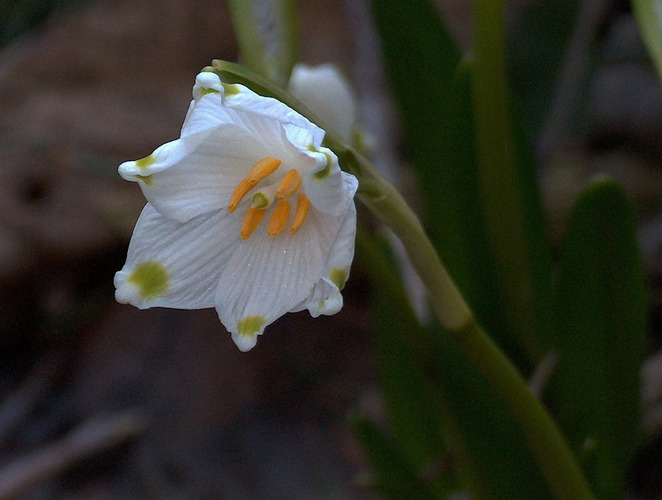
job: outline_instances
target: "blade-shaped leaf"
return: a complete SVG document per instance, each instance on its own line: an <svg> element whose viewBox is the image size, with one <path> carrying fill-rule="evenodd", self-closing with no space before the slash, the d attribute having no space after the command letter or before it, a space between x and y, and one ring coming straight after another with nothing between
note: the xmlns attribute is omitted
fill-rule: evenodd
<svg viewBox="0 0 662 500"><path fill-rule="evenodd" d="M487 285L486 273L473 273L485 262L475 262L475 247L480 248L480 233L476 234L467 228L480 228L481 224L476 208L475 175L471 117L466 71L456 78L460 62L460 56L456 45L441 21L435 8L426 0L413 0L407 3L396 0L373 0L372 9L383 47L386 67L399 110L408 155L419 177L424 200L426 229L459 284L471 302L479 304L490 302L483 299Z"/></svg>
<svg viewBox="0 0 662 500"><path fill-rule="evenodd" d="M479 210L470 98L468 68L463 66L457 46L441 21L435 8L426 0L416 0L406 3L395 0L373 0L372 8L382 43L386 67L399 110L408 157L419 176L426 230L461 290L478 316L493 331L499 331L500 313L498 297L491 285L491 268Z"/></svg>
<svg viewBox="0 0 662 500"><path fill-rule="evenodd" d="M364 267L372 277L375 302L375 341L380 384L388 409L394 437L400 445L410 467L416 471L439 471L428 480L436 493L451 491L456 483L450 472L455 472L462 485L477 498L504 499L549 499L548 490L522 434L502 400L488 387L487 383L445 333L423 329L416 320L389 259L371 241L361 238L357 247ZM450 467L456 471L446 471Z"/></svg>
<svg viewBox="0 0 662 500"><path fill-rule="evenodd" d="M498 197L499 185L495 185L491 197L481 193L482 175L478 169L475 147L471 81L473 69L469 63L462 62L456 45L432 4L426 0L373 0L372 6L383 47L386 66L399 109L409 156L419 178L424 204L426 230L480 322L521 367L529 368L541 358L549 344L550 279L551 269L549 250L531 157L528 153L523 134L515 130L515 175L495 171L493 175L518 195L514 200L504 194ZM506 224L516 228L515 232L502 230ZM501 252L493 251L502 241ZM495 227L490 227L490 220L496 220ZM485 227L490 228L490 239Z"/></svg>
<svg viewBox="0 0 662 500"><path fill-rule="evenodd" d="M445 418L449 439L449 447L458 457L459 477L475 488L471 491L477 498L498 499L539 500L553 498L534 458L527 445L527 441L521 429L514 419L506 403L492 390L487 381L475 368L456 344L443 332L432 332L438 342L435 351L435 358L438 365L438 373L435 379L443 396L446 411Z"/></svg>
<svg viewBox="0 0 662 500"><path fill-rule="evenodd" d="M411 467L405 458L397 443L380 430L374 422L364 417L355 417L352 422L355 435L362 444L374 469L375 478L372 482L372 486L387 498L393 499L432 500L437 498L422 479Z"/></svg>
<svg viewBox="0 0 662 500"><path fill-rule="evenodd" d="M457 487L453 470L441 470L441 463L447 462L447 453L443 433L442 416L443 410L438 392L424 370L427 339L426 334L416 319L397 274L392 272L393 262L388 256L384 246L379 246L360 232L357 242L357 250L360 262L374 279L373 297L375 312L374 324L377 368L381 391L387 407L391 429L410 465L415 471L441 471L430 478L430 488L440 495L451 491Z"/></svg>
<svg viewBox="0 0 662 500"><path fill-rule="evenodd" d="M267 78L282 87L286 86L297 57L297 28L295 16L295 9L292 0L227 0L240 50L240 56L242 63L257 73Z"/></svg>
<svg viewBox="0 0 662 500"><path fill-rule="evenodd" d="M559 363L554 375L552 391L557 416L570 442L578 452L599 498L622 498L624 476L639 435L639 375L647 327L646 288L637 242L634 214L622 190L614 181L603 178L592 183L578 199L571 215L562 256L557 293L557 310L560 328L558 342Z"/></svg>
<svg viewBox="0 0 662 500"><path fill-rule="evenodd" d="M530 364L542 358L552 341L551 314L551 257L535 174L535 167L527 139L514 113L505 67L504 2L489 0L477 0L474 4L474 47L472 73L472 96L477 157L477 174L483 218L493 264L495 279L493 283L503 303L504 328L524 350Z"/></svg>
<svg viewBox="0 0 662 500"><path fill-rule="evenodd" d="M552 103L555 98L565 64L572 64L574 84L569 90L579 91L583 80L588 75L582 75L580 70L588 70L581 65L587 61L577 60L578 56L576 49L570 60L567 56L574 30L577 25L577 15L579 8L580 0L535 0L517 9L516 21L509 30L507 59L514 93L522 107L527 127L533 137L539 133L548 117ZM575 103L574 95L565 97ZM563 82L566 86L573 82ZM581 27L585 32L587 27Z"/></svg>
<svg viewBox="0 0 662 500"><path fill-rule="evenodd" d="M643 39L646 45L660 77L662 78L662 3L656 0L632 0L633 11L639 25Z"/></svg>

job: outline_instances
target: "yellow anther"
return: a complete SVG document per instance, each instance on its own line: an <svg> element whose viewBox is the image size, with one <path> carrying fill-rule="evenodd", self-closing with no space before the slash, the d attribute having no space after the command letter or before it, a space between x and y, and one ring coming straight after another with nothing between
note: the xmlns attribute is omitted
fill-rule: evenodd
<svg viewBox="0 0 662 500"><path fill-rule="evenodd" d="M241 181L232 194L228 204L228 211L233 212L248 192L254 188L257 184L276 170L280 166L281 161L272 157L265 157L257 162L251 169L246 177Z"/></svg>
<svg viewBox="0 0 662 500"><path fill-rule="evenodd" d="M289 219L291 208L289 201L280 199L270 218L267 232L269 236L276 236L284 229Z"/></svg>
<svg viewBox="0 0 662 500"><path fill-rule="evenodd" d="M289 197L296 193L299 189L302 182L302 178L296 170L297 169L291 169L283 178L275 194L280 198L284 199Z"/></svg>
<svg viewBox="0 0 662 500"><path fill-rule="evenodd" d="M303 224L307 216L310 206L310 202L305 194L301 193L298 198L293 222L290 230L290 234L295 234L300 228Z"/></svg>
<svg viewBox="0 0 662 500"><path fill-rule="evenodd" d="M249 208L244 218L240 235L243 240L248 239L260 223L266 212L266 209L253 208Z"/></svg>

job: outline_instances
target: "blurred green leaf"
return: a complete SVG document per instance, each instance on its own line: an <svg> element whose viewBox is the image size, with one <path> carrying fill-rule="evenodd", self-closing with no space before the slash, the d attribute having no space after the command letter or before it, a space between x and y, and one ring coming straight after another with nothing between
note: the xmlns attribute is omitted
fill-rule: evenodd
<svg viewBox="0 0 662 500"><path fill-rule="evenodd" d="M439 471L428 477L430 487L440 496L454 490L456 483L453 472L445 469L452 467L463 486L477 498L504 499L549 499L547 487L527 446L525 438L501 399L489 388L485 379L479 374L448 335L435 329L423 329L415 318L390 259L373 242L363 237L358 240L357 248L363 268L372 276L375 301L375 341L380 384L387 406L394 437L413 471Z"/></svg>
<svg viewBox="0 0 662 500"><path fill-rule="evenodd" d="M399 109L408 156L419 177L423 204L425 227L431 239L479 320L508 352L519 359L523 357L518 344L504 327L504 304L499 289L495 287L495 274L485 231L478 185L470 86L470 64L462 61L456 45L432 4L426 0L415 0L405 3L394 0L373 0L372 7L382 42L386 66Z"/></svg>
<svg viewBox="0 0 662 500"><path fill-rule="evenodd" d="M397 499L408 499L417 500L437 498L413 469L403 455L397 444L379 429L374 422L363 417L355 417L352 422L354 433L362 444L374 469L375 479L371 486L388 498Z"/></svg>
<svg viewBox="0 0 662 500"><path fill-rule="evenodd" d="M530 135L534 137L539 133L549 113L561 75L564 64L568 62L567 52L576 24L580 0L536 0L516 9L515 21L508 33L507 56L509 73L512 83L513 92L521 106Z"/></svg>
<svg viewBox="0 0 662 500"><path fill-rule="evenodd" d="M632 3L633 12L638 23L644 41L651 57L661 79L662 77L662 5L659 1L653 0L633 0Z"/></svg>
<svg viewBox="0 0 662 500"><path fill-rule="evenodd" d="M386 245L378 245L361 232L357 240L357 250L362 267L368 271L375 281L373 291L374 307L375 347L380 388L386 404L393 433L413 470L420 471L438 469L447 456L443 434L444 430L442 423L443 411L437 390L425 372L426 358L429 358L429 339L415 317L397 273L392 273L395 265L386 252ZM438 496L453 491L457 486L453 469L444 471L430 478L430 487Z"/></svg>
<svg viewBox="0 0 662 500"><path fill-rule="evenodd" d="M548 487L528 446L526 438L507 405L492 389L487 380L479 373L458 346L443 332L432 332L438 342L434 355L438 365L435 379L444 398L446 414L445 421L450 441L449 447L457 456L460 479L466 482L473 488L472 492L476 498L496 499L543 500L551 497Z"/></svg>
<svg viewBox="0 0 662 500"><path fill-rule="evenodd" d="M638 248L634 213L621 188L612 180L603 178L593 182L578 199L571 215L563 250L557 290L557 313L559 317L558 366L554 374L552 391L556 413L570 443L577 451L599 498L608 499L622 498L624 476L639 436L639 375L647 329L646 285Z"/></svg>
<svg viewBox="0 0 662 500"><path fill-rule="evenodd" d="M298 33L293 0L268 0L264 1L250 0L228 0L233 25L239 45L241 62L245 66L282 87L286 86L293 67L297 60L298 42Z"/></svg>
<svg viewBox="0 0 662 500"><path fill-rule="evenodd" d="M552 343L551 298L551 259L530 150L522 128L513 127L511 123L488 123L490 129L513 129L508 146L511 156L509 163L491 162L479 170L473 116L471 79L477 69L461 59L455 43L440 19L437 11L428 0L413 0L405 4L396 0L374 0L373 11L382 41L387 69L400 111L408 153L419 177L424 202L426 230L479 320L516 363L526 371L538 362ZM497 105L509 105L496 102L492 82L488 81L481 105L488 108Z"/></svg>
<svg viewBox="0 0 662 500"><path fill-rule="evenodd" d="M474 5L474 47L472 73L472 96L477 157L477 171L480 199L488 245L492 256L495 279L492 284L501 300L504 318L502 329L506 331L511 342L523 349L526 363L518 363L525 373L538 362L552 344L554 331L552 323L551 255L535 172L535 167L528 140L514 112L505 67L503 3L490 0L477 0ZM512 353L512 349L507 344L503 346Z"/></svg>

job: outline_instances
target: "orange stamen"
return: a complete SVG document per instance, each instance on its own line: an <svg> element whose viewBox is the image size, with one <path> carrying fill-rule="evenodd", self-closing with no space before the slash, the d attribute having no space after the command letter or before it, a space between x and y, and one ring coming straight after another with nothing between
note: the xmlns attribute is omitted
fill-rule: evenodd
<svg viewBox="0 0 662 500"><path fill-rule="evenodd" d="M266 213L266 209L253 208L249 208L244 218L240 235L243 240L248 239L260 223L262 219Z"/></svg>
<svg viewBox="0 0 662 500"><path fill-rule="evenodd" d="M299 189L302 182L302 178L296 170L297 169L291 169L283 178L275 194L280 198L284 199L289 197L296 193Z"/></svg>
<svg viewBox="0 0 662 500"><path fill-rule="evenodd" d="M257 162L251 169L248 174L237 186L231 196L228 205L228 211L233 212L248 192L254 188L257 184L276 170L280 166L281 161L272 157L265 157Z"/></svg>
<svg viewBox="0 0 662 500"><path fill-rule="evenodd" d="M297 200L297 204L294 217L294 220L290 229L290 234L295 234L300 228L303 224L307 216L309 209L310 205L310 201L304 193L301 193Z"/></svg>
<svg viewBox="0 0 662 500"><path fill-rule="evenodd" d="M291 207L289 201L280 199L276 206L270 219L267 232L269 236L277 236L285 227L289 218Z"/></svg>

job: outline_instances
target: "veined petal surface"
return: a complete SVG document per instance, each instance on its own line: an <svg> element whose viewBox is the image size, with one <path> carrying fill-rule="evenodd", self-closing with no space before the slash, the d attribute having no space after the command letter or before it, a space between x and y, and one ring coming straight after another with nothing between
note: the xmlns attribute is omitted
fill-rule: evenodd
<svg viewBox="0 0 662 500"><path fill-rule="evenodd" d="M250 350L265 327L289 311L308 309L312 316L335 313L343 306L340 291L347 278L354 251L356 215L353 199L358 184L356 178L341 171L335 153L321 145L325 132L279 101L263 97L240 85L222 83L216 74L202 72L197 78L180 138L156 149L152 154L140 160L122 163L119 168L121 177L138 183L148 201L136 225L124 267L115 276L116 300L143 308L157 306L194 309L213 306L240 350Z"/></svg>
<svg viewBox="0 0 662 500"><path fill-rule="evenodd" d="M138 220L129 247L126 263L115 275L116 299L122 303L129 303L141 309L158 306L171 308L194 309L214 307L216 289L220 276L238 245L239 235L239 223L233 218L226 217L220 212L195 218L185 224L161 216L151 205L147 203ZM159 265L165 273L157 287L136 281L136 271L147 263L153 267Z"/></svg>

